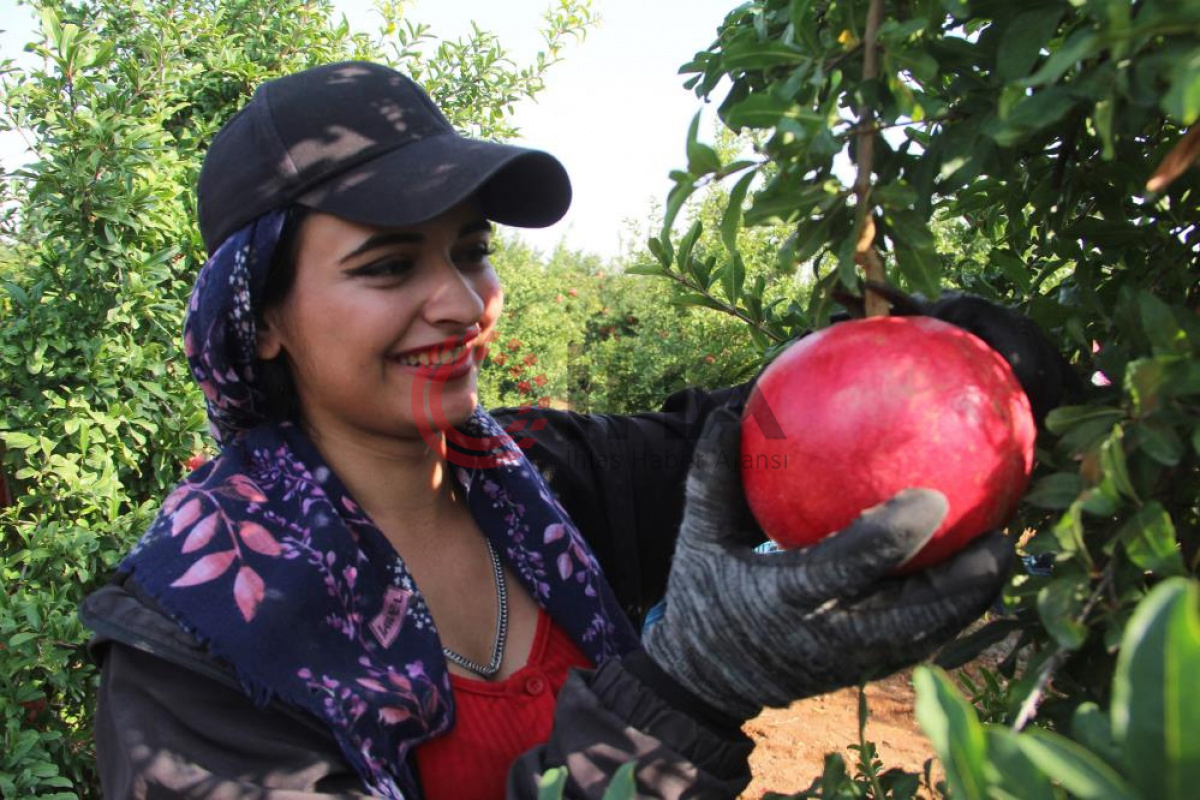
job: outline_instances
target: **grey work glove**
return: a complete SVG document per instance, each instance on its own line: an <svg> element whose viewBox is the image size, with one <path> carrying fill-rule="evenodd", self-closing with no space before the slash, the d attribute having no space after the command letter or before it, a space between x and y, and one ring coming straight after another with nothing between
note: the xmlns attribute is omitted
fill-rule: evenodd
<svg viewBox="0 0 1200 800"><path fill-rule="evenodd" d="M745 502L739 473L740 416L729 407L713 411L706 423L687 481L684 516L669 578L664 617L647 632L643 647L663 670L701 700L737 718L748 719L767 707L783 707L797 700L886 675L924 659L982 613L1001 591L1014 557L1011 544L998 532L985 534L947 561L908 576L888 575L924 546L947 512L943 494L927 489L907 489L891 500L864 513L846 529L808 548L768 554L753 551L763 537Z"/></svg>

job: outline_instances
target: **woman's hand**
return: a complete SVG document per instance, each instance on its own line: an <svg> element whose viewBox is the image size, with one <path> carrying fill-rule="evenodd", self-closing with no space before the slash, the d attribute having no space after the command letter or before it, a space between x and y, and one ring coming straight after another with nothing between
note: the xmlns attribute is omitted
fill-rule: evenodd
<svg viewBox="0 0 1200 800"><path fill-rule="evenodd" d="M730 408L715 410L706 422L687 481L684 517L669 579L665 616L646 634L645 649L663 670L704 702L744 720L768 706L780 707L799 699L883 676L924 659L981 614L1001 591L1013 559L1012 546L997 531L985 535L948 560L911 576L889 575L926 544L946 513L945 496L932 490L910 489L861 515L851 526L807 549L767 554L753 552L763 537L746 504L740 480L740 415Z"/></svg>

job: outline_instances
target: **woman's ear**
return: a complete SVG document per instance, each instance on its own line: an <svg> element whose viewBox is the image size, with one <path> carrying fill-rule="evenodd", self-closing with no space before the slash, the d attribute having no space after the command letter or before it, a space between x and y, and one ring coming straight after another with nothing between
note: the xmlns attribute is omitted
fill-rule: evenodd
<svg viewBox="0 0 1200 800"><path fill-rule="evenodd" d="M265 311L257 327L257 338L256 353L259 359L265 361L270 361L278 357L284 348L278 319L273 309Z"/></svg>

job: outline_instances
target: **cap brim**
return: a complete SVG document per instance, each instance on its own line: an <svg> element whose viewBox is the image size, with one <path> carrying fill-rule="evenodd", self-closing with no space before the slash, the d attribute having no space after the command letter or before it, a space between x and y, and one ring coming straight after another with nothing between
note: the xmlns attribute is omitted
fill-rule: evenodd
<svg viewBox="0 0 1200 800"><path fill-rule="evenodd" d="M571 202L571 185L564 167L552 156L545 152L447 134L426 138L380 156L344 172L296 198L303 205L359 223L381 227L396 227L420 223L433 218L476 195L487 218L500 224L530 228L547 227L563 217Z"/></svg>

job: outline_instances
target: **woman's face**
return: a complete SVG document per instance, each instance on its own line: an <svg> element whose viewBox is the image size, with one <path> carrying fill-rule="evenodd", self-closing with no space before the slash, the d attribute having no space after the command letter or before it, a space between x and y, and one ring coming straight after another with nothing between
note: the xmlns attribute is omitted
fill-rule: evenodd
<svg viewBox="0 0 1200 800"><path fill-rule="evenodd" d="M372 228L322 213L310 212L299 229L295 281L285 299L265 312L257 354L265 360L286 356L308 428L318 435L410 438L467 420L477 404L477 369L504 303L500 283L489 262L491 227L473 202L465 203L424 224L392 229Z"/></svg>

